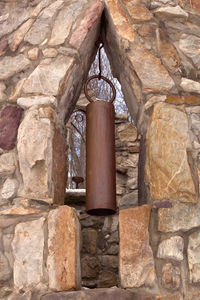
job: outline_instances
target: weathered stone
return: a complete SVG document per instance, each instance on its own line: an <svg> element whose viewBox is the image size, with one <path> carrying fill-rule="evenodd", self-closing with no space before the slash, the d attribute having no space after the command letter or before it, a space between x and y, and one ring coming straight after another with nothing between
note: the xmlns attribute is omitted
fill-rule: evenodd
<svg viewBox="0 0 200 300"><path fill-rule="evenodd" d="M73 291L57 293L53 293L45 295L41 297L41 300L59 300L63 299L68 300L99 300L103 300L107 299L112 300L120 299L127 300L160 300L154 296L153 296L149 294L140 293L136 293L129 291L117 288L112 288L114 289L108 288L102 288L100 289L93 289L78 291ZM180 299L175 299L178 300Z"/></svg>
<svg viewBox="0 0 200 300"><path fill-rule="evenodd" d="M182 104L199 105L200 103L200 97L192 96L183 96L180 98L176 96L167 96L165 101L168 103L177 104ZM187 108L186 109L187 111Z"/></svg>
<svg viewBox="0 0 200 300"><path fill-rule="evenodd" d="M26 208L13 205L12 207L4 210L0 211L0 215L28 215L41 213L42 211L38 209L32 208Z"/></svg>
<svg viewBox="0 0 200 300"><path fill-rule="evenodd" d="M194 232L196 233L192 233L189 237L188 250L188 260L189 268L190 282L193 283L199 283L200 281L200 255L199 251L200 245L200 232Z"/></svg>
<svg viewBox="0 0 200 300"><path fill-rule="evenodd" d="M141 45L136 45L129 54L130 62L133 66L143 85L143 88L144 92L164 92L170 90L174 85L174 83L172 79L169 75L167 71L163 66L160 59L159 59L154 56L146 49ZM151 70L151 72L148 71Z"/></svg>
<svg viewBox="0 0 200 300"><path fill-rule="evenodd" d="M18 292L11 293L13 294L9 296L6 300L31 300L31 291L28 291L23 294L17 293Z"/></svg>
<svg viewBox="0 0 200 300"><path fill-rule="evenodd" d="M111 16L111 18L114 24L116 32L123 38L129 40L127 41L133 42L135 38L135 34L133 29L132 28L129 20L120 3L120 2L115 1L111 0L106 0L105 2Z"/></svg>
<svg viewBox="0 0 200 300"><path fill-rule="evenodd" d="M123 196L121 200L120 199L119 209L124 209L138 206L138 192L137 190L135 191L130 193Z"/></svg>
<svg viewBox="0 0 200 300"><path fill-rule="evenodd" d="M162 269L162 286L167 289L178 289L180 285L181 276L179 268L174 266L170 263L166 264L165 264Z"/></svg>
<svg viewBox="0 0 200 300"><path fill-rule="evenodd" d="M4 182L3 187L1 193L1 194L4 199L8 199L12 198L16 196L18 187L18 183L16 179L9 179L9 178Z"/></svg>
<svg viewBox="0 0 200 300"><path fill-rule="evenodd" d="M43 50L42 49L42 54L43 52L44 57L48 58L52 58L57 56L58 55L58 51L54 48L47 48Z"/></svg>
<svg viewBox="0 0 200 300"><path fill-rule="evenodd" d="M17 100L17 104L22 107L25 108L30 108L32 106L37 105L35 106L42 105L50 105L57 106L57 101L55 97L53 96L31 96L24 98L20 98Z"/></svg>
<svg viewBox="0 0 200 300"><path fill-rule="evenodd" d="M23 111L22 109L17 107L11 106L7 106L1 111L0 118L0 147L5 150L10 150L14 148L17 136L18 129L21 119Z"/></svg>
<svg viewBox="0 0 200 300"><path fill-rule="evenodd" d="M96 278L99 272L99 262L97 258L96 257L92 257L86 256L81 259L81 274L82 278L87 278L91 279L92 278Z"/></svg>
<svg viewBox="0 0 200 300"><path fill-rule="evenodd" d="M95 254L97 249L97 241L98 235L96 230L91 228L86 229L85 227L82 232L82 251L92 254Z"/></svg>
<svg viewBox="0 0 200 300"><path fill-rule="evenodd" d="M11 94L9 98L9 101L12 102L18 98L20 96L23 85L26 79L27 78L22 78L24 79L19 80L16 85L15 85Z"/></svg>
<svg viewBox="0 0 200 300"><path fill-rule="evenodd" d="M16 51L16 50L19 46L23 40L25 35L28 31L32 25L34 21L33 19L30 19L27 21L22 25L21 26L14 34L12 38L12 40L10 44L10 48L12 52Z"/></svg>
<svg viewBox="0 0 200 300"><path fill-rule="evenodd" d="M193 0L192 3L193 6L196 10L197 8L197 10L200 14L200 4L198 0Z"/></svg>
<svg viewBox="0 0 200 300"><path fill-rule="evenodd" d="M6 85L2 82L0 82L0 102L4 101L4 99L5 101L7 97L5 93L4 92L6 88Z"/></svg>
<svg viewBox="0 0 200 300"><path fill-rule="evenodd" d="M120 210L119 215L120 248L120 276L121 286L124 288L128 288L139 287L143 285L148 286L153 286L155 279L155 273L153 255L152 251L149 245L149 236L148 229L150 214L150 206L145 205L136 208L132 208L123 210Z"/></svg>
<svg viewBox="0 0 200 300"><path fill-rule="evenodd" d="M137 0L132 1L128 0L123 0L124 4L126 5L126 9L127 9L131 17L134 21L149 21L154 18L152 14L141 1Z"/></svg>
<svg viewBox="0 0 200 300"><path fill-rule="evenodd" d="M108 267L111 268L117 269L118 267L118 262L119 264L118 257L119 256L109 255L104 255L100 257L101 263L102 266L108 268Z"/></svg>
<svg viewBox="0 0 200 300"><path fill-rule="evenodd" d="M33 48L28 51L28 55L29 59L33 60L37 60L38 58L39 52L39 48L35 47L36 48Z"/></svg>
<svg viewBox="0 0 200 300"><path fill-rule="evenodd" d="M93 27L100 22L101 15L104 7L103 3L99 0L95 0L95 1L85 14L85 16L82 20L79 25L72 34L69 43L76 48L80 48L81 45L85 39L88 33L91 29Z"/></svg>
<svg viewBox="0 0 200 300"><path fill-rule="evenodd" d="M0 56L4 55L6 51L6 49L8 45L8 41L6 40L4 40L0 42Z"/></svg>
<svg viewBox="0 0 200 300"><path fill-rule="evenodd" d="M157 8L159 9L154 10L154 14L158 17L162 18L163 19L169 19L167 18L173 19L171 18L186 20L188 17L188 13L182 9L181 8L181 7L177 5L178 6L171 7L173 6L168 6Z"/></svg>
<svg viewBox="0 0 200 300"><path fill-rule="evenodd" d="M116 286L118 283L118 277L116 273L117 272L113 272L108 270L102 270L99 275L98 286L99 287L104 287L104 288Z"/></svg>
<svg viewBox="0 0 200 300"><path fill-rule="evenodd" d="M8 56L3 57L1 61L0 62L0 80L9 78L10 77L22 71L27 69L30 65L30 61L22 54L20 54L14 57Z"/></svg>
<svg viewBox="0 0 200 300"><path fill-rule="evenodd" d="M12 293L12 291L11 287L7 286L4 286L0 288L0 295L1 299L5 299L2 297L5 297Z"/></svg>
<svg viewBox="0 0 200 300"><path fill-rule="evenodd" d="M178 236L174 236L170 238L162 241L159 245L157 255L158 258L167 259L172 259L177 261L181 261L183 260L183 256L184 242L182 237Z"/></svg>
<svg viewBox="0 0 200 300"><path fill-rule="evenodd" d="M15 287L20 289L25 288L31 288L35 286L40 283L43 278L43 266L44 236L44 225L45 219L43 216L42 218L32 221L18 224L15 229L15 235L12 244L13 253L14 257L14 274L13 272L14 279L14 283Z"/></svg>
<svg viewBox="0 0 200 300"><path fill-rule="evenodd" d="M102 229L103 232L108 232L110 233L115 231L119 229L118 228L119 220L117 215L112 215L114 216L108 216L105 218L104 225Z"/></svg>
<svg viewBox="0 0 200 300"><path fill-rule="evenodd" d="M49 7L45 8L39 17L35 22L31 28L26 35L24 39L25 41L35 45L42 43L46 37L50 32L51 28L50 25L53 17L56 13L57 11L62 5L64 1L62 0L58 0L50 5Z"/></svg>
<svg viewBox="0 0 200 300"><path fill-rule="evenodd" d="M163 208L159 209L158 214L158 230L162 232L175 232L180 230L185 231L187 231L193 228L200 226L200 222L199 218L200 208L199 204L195 205L188 204L184 203L173 203L173 207L171 208Z"/></svg>
<svg viewBox="0 0 200 300"><path fill-rule="evenodd" d="M49 189L50 189L48 177L51 171L52 143L52 126L50 120L44 117L40 117L40 113L36 108L27 112L24 119L20 125L18 132L18 142L17 146L19 159L19 165L23 180L23 188L21 185L21 192L25 197L28 195L34 198L49 198Z"/></svg>
<svg viewBox="0 0 200 300"><path fill-rule="evenodd" d="M153 114L148 126L146 141L147 148L146 171L146 177L150 186L151 197L155 200L170 199L177 199L184 202L197 202L198 197L196 184L193 178L194 174L193 174L188 162L188 158L190 154L187 149L191 148L191 144L189 136L188 121L187 116L184 109L165 103L159 103L154 106Z"/></svg>
<svg viewBox="0 0 200 300"><path fill-rule="evenodd" d="M80 226L78 218L74 209L70 207L66 206L60 206L59 208L54 210L49 213L48 220L49 237L48 238L48 255L47 264L49 280L49 288L57 291L68 290L74 288L79 289L80 287Z"/></svg>
<svg viewBox="0 0 200 300"><path fill-rule="evenodd" d="M124 125L126 126L120 127L120 126L118 127L119 137L122 142L133 141L135 141L137 137L137 129L134 125L127 122L128 123Z"/></svg>
<svg viewBox="0 0 200 300"><path fill-rule="evenodd" d="M1 269L0 276L0 281L4 281L9 280L12 274L12 270L11 269L8 261L4 254L1 251L0 254L0 265Z"/></svg>
<svg viewBox="0 0 200 300"><path fill-rule="evenodd" d="M54 189L53 202L56 204L60 205L64 204L65 193L66 189L67 174L66 169L67 169L66 162L66 153L65 140L64 138L56 128L54 132L53 143L53 163L52 167L53 183Z"/></svg>
<svg viewBox="0 0 200 300"><path fill-rule="evenodd" d="M12 175L14 172L16 167L15 162L15 160L14 153L10 152L12 153L5 153L0 156L0 174L1 176Z"/></svg>
<svg viewBox="0 0 200 300"><path fill-rule="evenodd" d="M117 255L119 251L119 245L114 243L115 244L113 244L108 248L107 253L110 255Z"/></svg>
<svg viewBox="0 0 200 300"><path fill-rule="evenodd" d="M146 110L153 106L155 104L159 102L164 102L166 98L166 96L164 95L156 95L149 98L149 99L145 104L145 106L144 104Z"/></svg>
<svg viewBox="0 0 200 300"><path fill-rule="evenodd" d="M179 41L179 47L182 52L193 61L193 62L198 69L200 69L200 46L199 48L200 42L200 38L197 37L193 35L182 34L181 38Z"/></svg>
<svg viewBox="0 0 200 300"><path fill-rule="evenodd" d="M50 46L54 46L58 45L63 44L69 35L70 32L72 28L72 24L74 24L83 7L85 3L85 1L81 1L81 2L78 1L66 7L65 7L61 10L56 18L52 31L51 37L48 43Z"/></svg>
<svg viewBox="0 0 200 300"><path fill-rule="evenodd" d="M29 7L23 8L21 8L21 7L17 5L13 5L10 9L9 13L8 13L3 16L6 17L1 25L0 38L1 38L6 35L7 35L15 30L30 17L33 10L34 9Z"/></svg>
<svg viewBox="0 0 200 300"><path fill-rule="evenodd" d="M187 92L191 92L200 94L200 83L196 81L191 80L186 78L182 78L181 81L180 85L183 90Z"/></svg>
<svg viewBox="0 0 200 300"><path fill-rule="evenodd" d="M59 92L61 87L66 79L65 78L67 74L71 69L74 63L74 59L70 57L66 57L62 55L59 55L55 60L47 59L43 60L38 66L31 74L24 84L23 89L25 93L40 93L46 95L57 95Z"/></svg>

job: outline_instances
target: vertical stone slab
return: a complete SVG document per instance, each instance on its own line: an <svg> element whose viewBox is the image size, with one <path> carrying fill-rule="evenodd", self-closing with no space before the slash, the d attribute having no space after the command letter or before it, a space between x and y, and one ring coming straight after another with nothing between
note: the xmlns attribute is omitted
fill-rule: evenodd
<svg viewBox="0 0 200 300"><path fill-rule="evenodd" d="M66 160L65 143L63 138L59 132L59 131L55 129L53 141L53 163L52 167L53 169L52 171L54 191L54 201L53 199L54 204L64 204L64 198L66 185L67 171Z"/></svg>
<svg viewBox="0 0 200 300"><path fill-rule="evenodd" d="M139 207L122 210L120 210L119 215L119 222L120 244L120 275L121 287L126 288L134 288L139 287L143 285L148 286L153 286L155 279L155 275L154 262L152 250L149 244L149 234L148 229L151 209L149 205L144 205Z"/></svg>
<svg viewBox="0 0 200 300"><path fill-rule="evenodd" d="M152 117L148 127L146 139L147 154L146 159L146 178L149 184L151 195L154 200L170 199L176 199L183 202L197 202L198 198L198 194L197 177L195 173L195 168L192 164L191 145L189 134L188 121L184 108L164 103L159 103L155 105Z"/></svg>
<svg viewBox="0 0 200 300"><path fill-rule="evenodd" d="M31 197L35 199L48 199L51 195L51 182L52 160L52 148L53 132L52 125L50 119L43 115L39 109L32 109L27 112L24 119L20 125L18 132L18 142L17 147L19 159L19 165L23 180L23 186L20 187L20 192L22 196L27 197Z"/></svg>
<svg viewBox="0 0 200 300"><path fill-rule="evenodd" d="M76 213L74 209L70 207L66 206L60 206L60 207L50 212L48 218L48 229L49 233L48 240L48 253L47 264L49 280L49 288L56 291L60 291L72 289L79 289L81 280L80 269L80 226L78 218Z"/></svg>
<svg viewBox="0 0 200 300"><path fill-rule="evenodd" d="M13 272L14 282L15 288L20 289L28 289L32 288L37 285L42 281L43 277L43 269L44 235L44 225L45 219L43 216L42 218L32 221L21 223L16 226L15 231L15 235L12 243L12 247L14 258L14 267Z"/></svg>

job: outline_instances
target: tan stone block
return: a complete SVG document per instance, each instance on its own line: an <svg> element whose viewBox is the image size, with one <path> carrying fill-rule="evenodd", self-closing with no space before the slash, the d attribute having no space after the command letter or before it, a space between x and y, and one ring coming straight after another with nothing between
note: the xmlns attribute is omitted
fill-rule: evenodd
<svg viewBox="0 0 200 300"><path fill-rule="evenodd" d="M41 213L41 210L33 208L25 208L16 206L12 206L14 207L4 210L0 211L0 215L28 215Z"/></svg>
<svg viewBox="0 0 200 300"><path fill-rule="evenodd" d="M133 42L135 38L135 34L133 28L132 30L131 24L128 18L119 1L113 0L107 0L105 1L110 14L115 27L117 32L121 38L124 38L131 42Z"/></svg>
<svg viewBox="0 0 200 300"><path fill-rule="evenodd" d="M154 200L171 199L169 200L176 199L183 202L197 202L198 198L198 187L194 178L195 174L193 174L188 162L190 155L187 149L191 149L191 144L189 134L188 121L187 116L183 108L170 105L166 103L159 103L154 106L153 114L148 126L146 142L147 149L146 151L147 155L146 164L146 179L149 183L151 195Z"/></svg>
<svg viewBox="0 0 200 300"><path fill-rule="evenodd" d="M121 286L124 288L130 288L139 287L143 285L148 286L153 286L155 279L155 272L153 255L152 250L149 244L149 234L148 230L150 214L151 207L147 205L139 207L121 210L120 209L119 216L120 247L120 274Z"/></svg>
<svg viewBox="0 0 200 300"><path fill-rule="evenodd" d="M149 21L154 18L152 14L140 0L123 0L124 4L126 5L126 9L127 9L131 17L134 21Z"/></svg>
<svg viewBox="0 0 200 300"><path fill-rule="evenodd" d="M196 105L200 105L200 97L194 96L184 96L180 98L181 97L173 96L167 96L165 101L168 103L177 104L185 104Z"/></svg>
<svg viewBox="0 0 200 300"><path fill-rule="evenodd" d="M48 252L47 265L49 280L49 288L53 290L60 291L72 289L79 289L80 287L81 276L80 275L80 226L78 218L76 212L73 208L66 206L60 206L60 207L50 212L48 218L48 230L49 234L48 239Z"/></svg>
<svg viewBox="0 0 200 300"><path fill-rule="evenodd" d="M28 51L28 57L32 60L37 60L39 52L39 48L36 47L31 49Z"/></svg>
<svg viewBox="0 0 200 300"><path fill-rule="evenodd" d="M157 93L162 91L162 93L169 90L173 87L174 87L174 82L163 65L160 59L152 55L151 52L146 49L143 45L139 44L138 44L134 46L128 54L130 62L135 70L138 76L142 83L144 92L155 92ZM151 72L148 71L151 70Z"/></svg>

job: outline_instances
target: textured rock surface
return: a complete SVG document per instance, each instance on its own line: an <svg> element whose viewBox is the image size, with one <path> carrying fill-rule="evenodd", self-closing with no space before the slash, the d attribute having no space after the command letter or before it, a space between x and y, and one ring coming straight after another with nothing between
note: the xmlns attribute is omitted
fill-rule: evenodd
<svg viewBox="0 0 200 300"><path fill-rule="evenodd" d="M12 56L7 56L3 58L0 62L0 80L3 80L8 78L28 68L30 64L30 61L22 54L17 55L19 56L10 57Z"/></svg>
<svg viewBox="0 0 200 300"><path fill-rule="evenodd" d="M143 285L147 286L151 286L154 284L155 278L154 262L151 248L149 244L149 235L148 230L150 214L150 207L147 205L145 205L140 207L121 210L119 214L119 221L120 243L120 276L121 286L124 288L128 288L139 287Z"/></svg>
<svg viewBox="0 0 200 300"><path fill-rule="evenodd" d="M68 292L56 293L48 294L42 297L41 300L81 300L106 300L104 299L111 300L121 299L126 300L156 300L156 297L153 296L149 294L139 294L128 291L123 290L121 289L115 288L113 289L100 289L86 290L75 292Z"/></svg>
<svg viewBox="0 0 200 300"><path fill-rule="evenodd" d="M179 288L181 279L181 275L180 270L179 268L174 266L170 263L166 264L165 264L162 269L162 284L164 288L169 289L169 290L174 289L174 290Z"/></svg>
<svg viewBox="0 0 200 300"><path fill-rule="evenodd" d="M200 83L196 81L191 80L186 78L182 78L181 83L180 85L183 90L187 92L200 93Z"/></svg>
<svg viewBox="0 0 200 300"><path fill-rule="evenodd" d="M20 289L25 288L30 288L39 284L43 277L43 262L44 240L44 224L45 218L40 218L40 219L28 222L18 224L15 229L15 235L12 243L12 247L14 256L14 283L15 287Z"/></svg>
<svg viewBox="0 0 200 300"><path fill-rule="evenodd" d="M50 24L52 21L53 16L54 16L59 8L60 8L64 1L60 0L58 0L50 5L49 7L45 8L39 17L28 32L25 37L25 41L26 41L34 45L35 45L39 44L43 42L48 33L50 33Z"/></svg>
<svg viewBox="0 0 200 300"><path fill-rule="evenodd" d="M171 89L174 85L174 83L172 79L169 75L168 73L161 63L160 59L159 59L154 56L147 50L142 46L138 45L133 49L133 51L130 55L131 64L132 64L140 79L142 83L144 92L157 92L157 93L161 91L163 92ZM144 58L145 60L145 65L143 62ZM148 71L151 70L151 72Z"/></svg>
<svg viewBox="0 0 200 300"><path fill-rule="evenodd" d="M178 261L182 261L183 259L183 254L184 242L182 237L178 236L174 236L169 239L164 240L159 244L157 256L158 258L167 259L172 259Z"/></svg>
<svg viewBox="0 0 200 300"><path fill-rule="evenodd" d="M0 279L1 281L5 281L9 279L12 275L12 271L8 260L2 252L0 250L0 267L1 265Z"/></svg>
<svg viewBox="0 0 200 300"><path fill-rule="evenodd" d="M196 283L200 282L200 254L199 250L200 246L200 232L195 232L189 236L188 253L188 260L189 268L190 282Z"/></svg>
<svg viewBox="0 0 200 300"><path fill-rule="evenodd" d="M78 218L76 213L74 209L68 206L60 206L59 208L54 210L49 213L48 220L48 228L49 232L48 243L48 252L47 265L49 280L49 285L50 289L58 291L67 290L74 288L76 289L80 288L80 282L81 278L80 269L80 227Z"/></svg>
<svg viewBox="0 0 200 300"><path fill-rule="evenodd" d="M14 34L14 35L10 44L10 50L14 52L18 48L20 44L23 40L25 35L28 31L32 25L34 21L33 19L30 19L24 23Z"/></svg>
<svg viewBox="0 0 200 300"><path fill-rule="evenodd" d="M199 57L200 50L199 48L200 38L196 37L197 36L191 35L183 34L179 42L179 46L181 50L187 56L191 59L198 69L200 68L200 55Z"/></svg>
<svg viewBox="0 0 200 300"><path fill-rule="evenodd" d="M0 157L0 173L1 177L3 175L10 175L14 173L16 167L15 162L15 158L14 153L10 152L10 153L1 154Z"/></svg>
<svg viewBox="0 0 200 300"><path fill-rule="evenodd" d="M16 196L18 187L18 183L16 179L10 179L8 178L4 183L2 189L1 194L4 199L9 199Z"/></svg>
<svg viewBox="0 0 200 300"><path fill-rule="evenodd" d="M200 208L199 204L197 205L193 205L181 203L174 203L172 208L163 208L159 209L158 216L158 227L159 231L164 232L175 232L179 230L186 231L196 227L200 226L200 220L198 216L200 212Z"/></svg>
<svg viewBox="0 0 200 300"><path fill-rule="evenodd" d="M17 136L18 129L21 119L23 111L23 110L17 107L13 106L8 106L3 109L2 110L0 116L0 147L5 150L10 150L14 148Z"/></svg>
<svg viewBox="0 0 200 300"><path fill-rule="evenodd" d="M24 83L23 89L25 93L41 93L45 95L56 95L59 93L61 86L64 82L63 81L65 78L67 74L72 67L74 63L74 59L72 58L61 55L59 55L55 60L47 59L43 60Z"/></svg>
<svg viewBox="0 0 200 300"><path fill-rule="evenodd" d="M37 105L35 106L44 105L50 105L57 106L57 101L55 97L51 96L30 96L32 97L20 98L17 101L17 103L18 105L24 108L30 108L32 106Z"/></svg>
<svg viewBox="0 0 200 300"><path fill-rule="evenodd" d="M191 148L191 144L189 136L188 120L184 109L180 108L164 103L159 103L154 106L154 110L151 121L149 122L147 134L147 139L146 143L147 147L146 173L146 177L150 186L151 195L154 200L171 199L177 199L184 202L197 202L198 196L193 174L188 161L190 153L186 150Z"/></svg>
<svg viewBox="0 0 200 300"><path fill-rule="evenodd" d="M23 189L22 194L29 195L33 197L49 198L49 193L48 178L51 166L52 150L52 143L51 139L52 133L51 123L49 119L41 116L39 110L34 109L27 112L24 119L21 124L18 131L18 143L17 147L18 151L20 171L22 175L23 181Z"/></svg>

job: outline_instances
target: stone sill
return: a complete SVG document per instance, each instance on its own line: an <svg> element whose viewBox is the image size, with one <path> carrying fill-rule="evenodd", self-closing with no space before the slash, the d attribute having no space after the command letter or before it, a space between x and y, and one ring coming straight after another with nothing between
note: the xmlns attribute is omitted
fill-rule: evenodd
<svg viewBox="0 0 200 300"><path fill-rule="evenodd" d="M86 197L86 189L66 189L65 194L65 204L69 205L70 204L74 204L85 203Z"/></svg>

